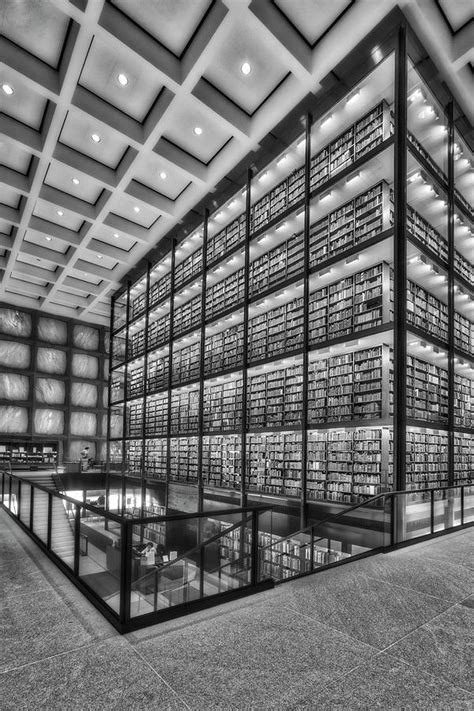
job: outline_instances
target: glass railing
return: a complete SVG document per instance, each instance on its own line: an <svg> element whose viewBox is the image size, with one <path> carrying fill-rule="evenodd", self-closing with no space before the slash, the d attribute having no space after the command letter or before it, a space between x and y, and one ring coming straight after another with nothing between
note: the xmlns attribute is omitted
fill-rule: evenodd
<svg viewBox="0 0 474 711"><path fill-rule="evenodd" d="M169 516L139 516L140 509L127 510L123 516L101 505L96 505L54 490L3 471L1 475L1 503L35 541L105 616L122 632L156 623L171 615L181 614L272 586L271 579L262 580L258 571L259 532L262 528L261 516L265 515L265 527L271 526L271 507L265 506ZM118 500L118 491L114 489L111 496Z"/></svg>
<svg viewBox="0 0 474 711"><path fill-rule="evenodd" d="M350 507L339 514L313 524L302 530L263 547L259 551L259 573L262 578L271 577L274 581L279 582L358 557L393 548L444 531L452 530L474 522L474 483L455 486L385 493Z"/></svg>

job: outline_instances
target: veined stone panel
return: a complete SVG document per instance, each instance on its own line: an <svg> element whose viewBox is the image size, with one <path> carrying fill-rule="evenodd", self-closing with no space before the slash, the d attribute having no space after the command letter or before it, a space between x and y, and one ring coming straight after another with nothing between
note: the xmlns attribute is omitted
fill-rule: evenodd
<svg viewBox="0 0 474 711"><path fill-rule="evenodd" d="M67 326L66 322L50 318L40 317L38 323L38 339L44 341L54 344L63 345L67 343Z"/></svg>
<svg viewBox="0 0 474 711"><path fill-rule="evenodd" d="M97 351L99 347L99 332L97 329L83 325L75 325L73 332L73 345L78 348L91 351Z"/></svg>
<svg viewBox="0 0 474 711"><path fill-rule="evenodd" d="M37 401L39 402L51 404L62 404L65 400L65 382L56 380L49 378L37 378L35 386L35 392Z"/></svg>
<svg viewBox="0 0 474 711"><path fill-rule="evenodd" d="M10 335L21 337L30 337L32 329L32 321L30 315L11 308L0 308L0 333Z"/></svg>
<svg viewBox="0 0 474 711"><path fill-rule="evenodd" d="M96 407L98 395L97 392L97 386L92 384L77 382L72 384L71 389L71 403L73 406L88 407Z"/></svg>
<svg viewBox="0 0 474 711"><path fill-rule="evenodd" d="M29 396L29 378L26 376L10 373L0 373L0 399L19 401L28 400Z"/></svg>
<svg viewBox="0 0 474 711"><path fill-rule="evenodd" d="M26 344L18 343L11 341L0 341L0 366L3 366L18 369L25 369L29 367L30 363L30 346Z"/></svg>
<svg viewBox="0 0 474 711"><path fill-rule="evenodd" d="M66 370L67 357L65 352L60 350L40 347L37 351L37 369L43 372L53 374L64 374Z"/></svg>
<svg viewBox="0 0 474 711"><path fill-rule="evenodd" d="M28 428L28 412L26 408L11 406L0 406L0 433L12 433L21 434L26 432Z"/></svg>
<svg viewBox="0 0 474 711"><path fill-rule="evenodd" d="M98 359L95 357L79 354L73 354L72 359L72 372L73 376L77 377L93 379L97 379L98 375Z"/></svg>
<svg viewBox="0 0 474 711"><path fill-rule="evenodd" d="M97 420L95 414L86 412L72 412L70 419L70 433L73 435L80 435L86 437L96 435L97 427Z"/></svg>
<svg viewBox="0 0 474 711"><path fill-rule="evenodd" d="M53 410L38 408L34 413L34 432L37 434L63 434L64 430L64 412L60 410Z"/></svg>

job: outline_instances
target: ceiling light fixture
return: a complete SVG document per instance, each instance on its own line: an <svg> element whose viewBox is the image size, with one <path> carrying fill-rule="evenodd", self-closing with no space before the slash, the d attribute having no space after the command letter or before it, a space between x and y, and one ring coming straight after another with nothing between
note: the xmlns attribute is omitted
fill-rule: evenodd
<svg viewBox="0 0 474 711"><path fill-rule="evenodd" d="M134 206L133 210L137 213L141 212L140 211L140 207L138 206Z"/></svg>
<svg viewBox="0 0 474 711"><path fill-rule="evenodd" d="M113 237L115 238L119 238L119 234L117 233L113 233Z"/></svg>
<svg viewBox="0 0 474 711"><path fill-rule="evenodd" d="M50 241L53 239L49 236L47 236L44 238L48 241Z"/></svg>
<svg viewBox="0 0 474 711"><path fill-rule="evenodd" d="M161 179L164 180L167 178L167 173L163 171L161 173L160 171L160 175L159 173Z"/></svg>
<svg viewBox="0 0 474 711"><path fill-rule="evenodd" d="M193 129L193 133L198 136L200 136L202 133L202 128L198 126L195 126Z"/></svg>
<svg viewBox="0 0 474 711"><path fill-rule="evenodd" d="M78 179L74 177L73 179L72 177L72 183L75 185L79 185L80 182L79 179Z"/></svg>
<svg viewBox="0 0 474 711"><path fill-rule="evenodd" d="M125 74L121 73L117 76L119 84L123 87L126 86L129 82L128 78Z"/></svg>
<svg viewBox="0 0 474 711"><path fill-rule="evenodd" d="M101 139L100 135L93 133L95 134L91 134L90 138L94 143L98 143L102 140Z"/></svg>
<svg viewBox="0 0 474 711"><path fill-rule="evenodd" d="M332 114L329 114L321 119L321 127L325 126L326 125L330 122L333 117Z"/></svg>
<svg viewBox="0 0 474 711"><path fill-rule="evenodd" d="M249 62L244 62L241 66L241 72L246 76L250 74L252 69L252 68Z"/></svg>
<svg viewBox="0 0 474 711"><path fill-rule="evenodd" d="M348 105L358 99L360 95L360 91L359 89L355 91L346 99L346 105Z"/></svg>
<svg viewBox="0 0 474 711"><path fill-rule="evenodd" d="M57 212L57 215L62 216L64 215L64 212L63 211L58 209L56 212Z"/></svg>
<svg viewBox="0 0 474 711"><path fill-rule="evenodd" d="M2 85L2 89L5 94L10 96L11 95L14 93L14 90L11 85L5 83Z"/></svg>

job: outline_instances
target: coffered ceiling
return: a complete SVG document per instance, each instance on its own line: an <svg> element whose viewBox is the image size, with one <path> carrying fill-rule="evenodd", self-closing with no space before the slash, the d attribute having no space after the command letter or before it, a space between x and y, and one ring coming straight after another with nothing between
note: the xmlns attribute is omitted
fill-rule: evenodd
<svg viewBox="0 0 474 711"><path fill-rule="evenodd" d="M198 203L310 92L317 94L322 79L397 3L389 0L0 0L0 301L107 326L111 296L127 272L156 245ZM437 64L464 112L472 119L473 65L471 2L467 0L405 0L398 3Z"/></svg>

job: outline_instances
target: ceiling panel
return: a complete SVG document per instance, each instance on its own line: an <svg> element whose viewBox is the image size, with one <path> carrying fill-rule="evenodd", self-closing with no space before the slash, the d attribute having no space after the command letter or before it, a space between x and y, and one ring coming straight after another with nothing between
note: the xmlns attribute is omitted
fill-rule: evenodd
<svg viewBox="0 0 474 711"><path fill-rule="evenodd" d="M60 142L92 158L96 161L112 168L116 167L126 150L128 143L126 138L109 129L104 123L84 113L72 110L68 113L59 138ZM95 142L92 138L93 134L99 138L99 142Z"/></svg>
<svg viewBox="0 0 474 711"><path fill-rule="evenodd" d="M53 273L58 269L58 264L53 261L43 258L33 256L25 253L21 253L17 258L16 263L21 263L28 264L34 266L39 267Z"/></svg>
<svg viewBox="0 0 474 711"><path fill-rule="evenodd" d="M108 206L111 213L118 215L135 224L141 227L150 228L156 221L159 217L159 212L154 208L126 194L115 194L111 199Z"/></svg>
<svg viewBox="0 0 474 711"><path fill-rule="evenodd" d="M341 13L353 3L353 0L316 0L298 0L275 0L275 3L279 8L287 17L312 47L317 41L337 19Z"/></svg>
<svg viewBox="0 0 474 711"><path fill-rule="evenodd" d="M181 55L207 10L212 3L211 0L160 0L158 12L156 0L141 0L137 4L136 0L111 0L115 5L177 56Z"/></svg>
<svg viewBox="0 0 474 711"><path fill-rule="evenodd" d="M21 148L16 144L3 140L0 136L1 163L6 166L24 175L27 174L31 159L31 154Z"/></svg>
<svg viewBox="0 0 474 711"><path fill-rule="evenodd" d="M142 123L162 88L156 73L148 63L142 60L132 51L127 51L120 47L118 41L106 43L96 38L93 42L80 77L80 84L98 96L130 116ZM119 76L123 82L127 81L126 85L120 82Z"/></svg>
<svg viewBox="0 0 474 711"><path fill-rule="evenodd" d="M19 121L36 130L40 129L47 103L47 99L35 92L28 81L20 75L9 70L4 64L0 64L0 86L7 85L14 91L8 95L3 91L1 93L1 111L7 115Z"/></svg>
<svg viewBox="0 0 474 711"><path fill-rule="evenodd" d="M454 32L461 28L464 24L473 19L474 9L472 0L439 0L440 5L448 20Z"/></svg>
<svg viewBox="0 0 474 711"><path fill-rule="evenodd" d="M285 77L288 71L281 56L261 41L261 28L247 16L243 16L227 27L227 31L222 36L222 41L205 73L204 77L250 115L259 107ZM243 73L242 68L246 71L250 70L248 74Z"/></svg>
<svg viewBox="0 0 474 711"><path fill-rule="evenodd" d="M135 180L149 187L158 193L164 195L174 201L182 191L186 188L189 183L189 175L180 170L173 164L159 156L155 152L143 154L137 161L134 176Z"/></svg>
<svg viewBox="0 0 474 711"><path fill-rule="evenodd" d="M64 241L51 236L40 233L33 230L28 230L25 235L23 241L29 243L33 244L46 250L50 250L65 255L71 247L68 243Z"/></svg>
<svg viewBox="0 0 474 711"><path fill-rule="evenodd" d="M216 116L209 111L199 102L195 101L194 106L190 96L189 102L182 102L175 108L169 128L165 132L164 137L203 163L208 164L225 144L232 138L232 134L226 125L219 121ZM196 133L200 129L201 133Z"/></svg>
<svg viewBox="0 0 474 711"><path fill-rule="evenodd" d="M61 54L69 22L69 18L48 0L2 0L2 34L20 46L26 46L30 53L53 67L57 67Z"/></svg>
<svg viewBox="0 0 474 711"><path fill-rule="evenodd" d="M102 183L79 171L58 161L52 160L49 166L43 183L94 205L101 194L104 188Z"/></svg>
<svg viewBox="0 0 474 711"><path fill-rule="evenodd" d="M51 203L41 199L38 199L34 208L33 215L39 217L62 227L65 227L75 232L79 230L83 222L83 218L75 213L62 207L59 207Z"/></svg>
<svg viewBox="0 0 474 711"><path fill-rule="evenodd" d="M21 197L16 190L7 186L2 186L0 189L0 204L6 205L15 209L18 209L19 203Z"/></svg>

